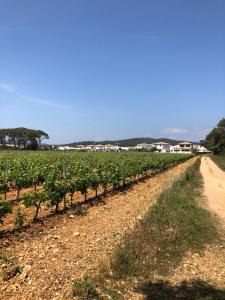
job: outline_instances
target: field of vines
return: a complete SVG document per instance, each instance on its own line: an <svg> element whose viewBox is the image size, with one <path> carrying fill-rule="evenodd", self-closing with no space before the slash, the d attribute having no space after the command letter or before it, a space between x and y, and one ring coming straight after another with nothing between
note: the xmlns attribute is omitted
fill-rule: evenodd
<svg viewBox="0 0 225 300"><path fill-rule="evenodd" d="M126 185L152 174L163 171L169 167L189 159L191 155L179 154L141 153L83 153L71 152L65 153L54 151L37 152L15 151L0 151L0 225L13 210L13 206L17 205L17 222L22 224L24 216L21 211L21 207L29 208L34 212L33 221L38 220L39 211L43 207L49 207L57 213L59 210L64 211L71 207L78 205L77 194L82 195L84 202L88 200L88 194L91 191L95 198L100 194L103 195L109 191L122 188Z"/></svg>

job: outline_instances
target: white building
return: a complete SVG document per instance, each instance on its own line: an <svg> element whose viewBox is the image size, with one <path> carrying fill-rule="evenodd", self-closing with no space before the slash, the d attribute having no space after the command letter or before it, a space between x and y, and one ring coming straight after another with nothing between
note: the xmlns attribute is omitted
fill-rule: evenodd
<svg viewBox="0 0 225 300"><path fill-rule="evenodd" d="M60 146L59 145L58 150L65 151L73 150L77 150L77 148L76 147L64 146Z"/></svg>
<svg viewBox="0 0 225 300"><path fill-rule="evenodd" d="M185 141L186 142L182 142L178 144L182 152L183 151L190 151L191 152L193 148L193 143Z"/></svg>
<svg viewBox="0 0 225 300"><path fill-rule="evenodd" d="M197 153L200 154L209 154L213 152L208 150L208 149L201 145L197 145L197 146L193 148L196 149Z"/></svg>
<svg viewBox="0 0 225 300"><path fill-rule="evenodd" d="M177 145L173 146L170 147L170 152L173 153L183 153L188 154L192 153L193 147L194 146L193 143L188 142L186 141L187 142L182 142Z"/></svg>
<svg viewBox="0 0 225 300"><path fill-rule="evenodd" d="M86 145L85 148L87 151L95 151L95 145Z"/></svg>
<svg viewBox="0 0 225 300"><path fill-rule="evenodd" d="M105 147L104 151L111 152L119 152L119 146L118 145L108 144L106 145L105 146Z"/></svg>
<svg viewBox="0 0 225 300"><path fill-rule="evenodd" d="M124 152L127 151L131 151L135 149L135 147L119 147L119 151L122 152L120 151Z"/></svg>
<svg viewBox="0 0 225 300"><path fill-rule="evenodd" d="M170 147L172 146L168 143L164 142L155 142L157 143L153 143L153 145L157 150L158 151L163 153L168 152L170 152Z"/></svg>
<svg viewBox="0 0 225 300"><path fill-rule="evenodd" d="M99 152L104 150L104 145L100 144L96 144L93 150Z"/></svg>
<svg viewBox="0 0 225 300"><path fill-rule="evenodd" d="M190 142L184 141L186 142L182 142L177 145L173 146L170 147L170 152L173 153L184 153L188 154L192 153L194 149L198 152L200 153L203 152L203 146L194 144ZM206 152L208 151L204 146L204 148ZM199 150L201 151L198 151Z"/></svg>
<svg viewBox="0 0 225 300"><path fill-rule="evenodd" d="M15 147L15 145L11 144L0 144L0 147L11 147L11 148ZM18 146L16 146L16 147L17 147Z"/></svg>
<svg viewBox="0 0 225 300"><path fill-rule="evenodd" d="M142 143L141 144L137 144L134 148L134 149L141 150L147 150L147 151L152 149L153 147L153 145L152 144Z"/></svg>

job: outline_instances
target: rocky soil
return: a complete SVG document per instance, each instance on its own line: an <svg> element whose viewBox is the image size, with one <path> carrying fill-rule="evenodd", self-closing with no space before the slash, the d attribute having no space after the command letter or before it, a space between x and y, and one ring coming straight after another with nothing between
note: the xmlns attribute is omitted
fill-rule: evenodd
<svg viewBox="0 0 225 300"><path fill-rule="evenodd" d="M72 299L71 290L73 280L88 272L93 273L97 271L102 260L107 260L108 256L113 250L127 231L132 230L134 224L140 220L150 206L157 198L163 189L170 186L173 180L183 173L187 167L194 163L196 157L154 177L133 185L130 189L107 198L106 202L89 208L87 215L78 217L70 213L48 220L48 225L40 231L26 231L15 237L1 240L0 250L2 258L2 275L0 279L0 299L8 300L23 299L41 300L48 299ZM140 297L136 294L131 294L129 297Z"/></svg>

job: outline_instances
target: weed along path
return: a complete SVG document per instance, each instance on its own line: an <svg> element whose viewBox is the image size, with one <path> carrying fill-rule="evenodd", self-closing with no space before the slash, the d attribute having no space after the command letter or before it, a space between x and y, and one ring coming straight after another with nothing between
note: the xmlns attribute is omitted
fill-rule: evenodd
<svg viewBox="0 0 225 300"><path fill-rule="evenodd" d="M132 229L135 223L145 214L149 207L164 189L170 186L174 179L178 177L191 165L196 161L195 157L154 177L138 183L134 185L128 190L113 195L106 198L105 204L99 204L88 209L87 215L78 217L70 213L59 216L59 222L53 224L41 233L32 235L28 233L24 232L13 242L0 247L0 254L8 259L21 269L21 273L6 281L0 275L0 298L5 300L9 299L13 300L28 299L36 300L53 299L72 299L71 291L73 280L88 272L89 274L98 270L100 262L110 254L126 232Z"/></svg>
<svg viewBox="0 0 225 300"><path fill-rule="evenodd" d="M225 224L225 172L220 169L209 157L203 157L201 161L201 165L200 170L203 177L204 185L204 195L207 199L207 203L210 209L214 211L216 213L223 219Z"/></svg>
<svg viewBox="0 0 225 300"><path fill-rule="evenodd" d="M168 276L156 276L155 281L158 282L158 280L169 281L174 288L183 284L183 282L193 282L197 285L201 286L201 283L208 283L203 288L205 295L210 297L208 299L214 299L225 300L225 218L225 173L208 157L202 157L201 160L200 170L203 181L202 191L203 199L200 197L200 206L205 203L205 208L211 211L216 217L214 221L217 222L216 219L220 221L216 226L218 231L214 241L208 244L206 244L204 250L199 253L198 251L190 251L184 256L182 261L178 267ZM207 294L208 293L211 295L210 289L205 288L210 285L217 289L222 291L223 296L219 297L212 297ZM183 298L186 299L193 299L191 298ZM201 299L207 299L204 297Z"/></svg>

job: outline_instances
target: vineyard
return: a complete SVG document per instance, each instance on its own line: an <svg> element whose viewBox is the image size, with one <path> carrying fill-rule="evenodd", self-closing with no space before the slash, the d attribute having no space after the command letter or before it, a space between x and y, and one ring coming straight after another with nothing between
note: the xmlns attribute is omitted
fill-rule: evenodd
<svg viewBox="0 0 225 300"><path fill-rule="evenodd" d="M165 170L170 166L175 165L188 159L192 155L165 154L149 153L68 153L50 152L2 151L0 154L0 225L13 213L15 213L15 224L21 227L26 219L25 210L32 210L33 215L32 220L37 222L39 213L42 208L54 209L54 212L65 211L69 208L78 206L81 202L85 203L91 197L97 197L121 188L140 179Z"/></svg>

